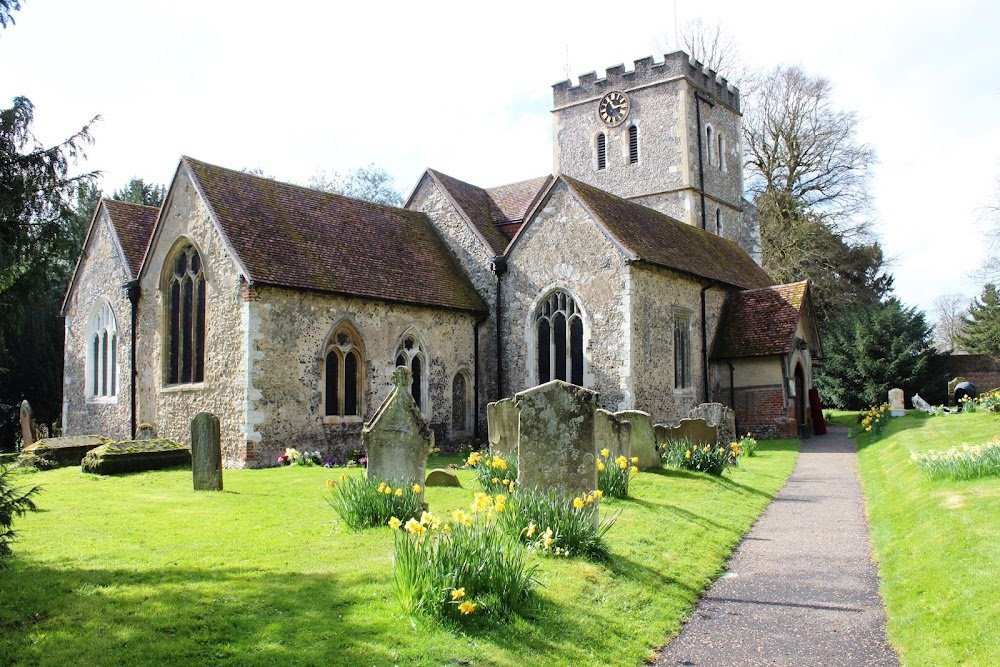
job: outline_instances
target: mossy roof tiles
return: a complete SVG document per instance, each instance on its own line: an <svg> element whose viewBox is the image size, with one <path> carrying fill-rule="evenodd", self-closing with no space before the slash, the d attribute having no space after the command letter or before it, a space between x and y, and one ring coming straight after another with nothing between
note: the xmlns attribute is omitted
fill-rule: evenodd
<svg viewBox="0 0 1000 667"><path fill-rule="evenodd" d="M108 199L101 201L108 212L126 257L128 267L133 277L138 276L141 265L159 212L159 208Z"/></svg>
<svg viewBox="0 0 1000 667"><path fill-rule="evenodd" d="M224 235L253 282L296 289L304 289L459 310L485 312L486 306L424 213L381 205L246 174L187 158L183 158Z"/></svg>
<svg viewBox="0 0 1000 667"><path fill-rule="evenodd" d="M658 211L615 196L567 176L560 176L570 189L617 241L624 248L641 261L748 290L773 285L771 277L735 242L676 220Z"/></svg>
<svg viewBox="0 0 1000 667"><path fill-rule="evenodd" d="M808 297L808 280L792 283L732 293L728 298L713 350L712 357L717 359L783 355L791 349L800 318Z"/></svg>

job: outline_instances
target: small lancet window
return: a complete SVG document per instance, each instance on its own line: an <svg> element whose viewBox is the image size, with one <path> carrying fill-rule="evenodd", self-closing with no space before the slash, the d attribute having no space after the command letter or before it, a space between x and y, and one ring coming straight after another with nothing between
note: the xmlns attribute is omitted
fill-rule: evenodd
<svg viewBox="0 0 1000 667"><path fill-rule="evenodd" d="M716 222L716 232L718 236L723 236L723 226L721 213L721 209L717 208L715 212Z"/></svg>
<svg viewBox="0 0 1000 667"><path fill-rule="evenodd" d="M326 417L358 417L362 416L363 376L363 356L359 336L349 324L345 323L336 328L327 346L325 356L325 411Z"/></svg>
<svg viewBox="0 0 1000 667"><path fill-rule="evenodd" d="M597 137L597 170L605 170L607 165L606 160L607 151L606 148L606 134L600 133Z"/></svg>
<svg viewBox="0 0 1000 667"><path fill-rule="evenodd" d="M632 165L639 161L638 136L638 127L632 124L628 129L629 153L629 161Z"/></svg>
<svg viewBox="0 0 1000 667"><path fill-rule="evenodd" d="M395 366L403 366L409 369L412 375L411 393L417 406L423 411L426 404L426 384L425 380L426 358L416 336L408 333L401 341L396 353Z"/></svg>
<svg viewBox="0 0 1000 667"><path fill-rule="evenodd" d="M452 433L465 433L469 431L468 417L470 413L468 393L468 383L464 373L460 372L455 375L453 380L452 393Z"/></svg>
<svg viewBox="0 0 1000 667"><path fill-rule="evenodd" d="M685 314L674 314L674 358L675 390L686 389L692 387L691 376L690 317Z"/></svg>
<svg viewBox="0 0 1000 667"><path fill-rule="evenodd" d="M94 309L87 326L88 354L88 361L86 369L86 396L93 399L114 398L118 391L117 336L116 319L113 310L108 302L102 300Z"/></svg>
<svg viewBox="0 0 1000 667"><path fill-rule="evenodd" d="M535 318L535 328L537 351L537 372L539 385L554 379L566 381L579 386L583 386L584 374L583 325L582 315L572 296L561 290L553 293L539 305Z"/></svg>
<svg viewBox="0 0 1000 667"><path fill-rule="evenodd" d="M713 137L713 129L710 125L706 127L706 152L708 156L708 161L710 165L714 164L713 153L714 144Z"/></svg>
<svg viewBox="0 0 1000 667"><path fill-rule="evenodd" d="M186 244L175 256L174 260L168 265L170 272L167 279L166 319L167 323L167 384L201 383L204 378L206 309L206 283L202 262L198 251L190 244Z"/></svg>
<svg viewBox="0 0 1000 667"><path fill-rule="evenodd" d="M719 133L718 138L718 157L720 170L725 172L727 169L725 154L726 150L725 136Z"/></svg>

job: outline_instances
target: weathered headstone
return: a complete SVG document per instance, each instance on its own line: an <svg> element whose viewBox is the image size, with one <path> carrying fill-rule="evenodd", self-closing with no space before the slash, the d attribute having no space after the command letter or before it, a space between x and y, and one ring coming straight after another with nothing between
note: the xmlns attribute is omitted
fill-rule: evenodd
<svg viewBox="0 0 1000 667"><path fill-rule="evenodd" d="M187 447L175 441L164 439L150 440L113 442L99 446L87 452L81 462L82 472L105 475L137 472L177 467L187 467L191 465L191 453Z"/></svg>
<svg viewBox="0 0 1000 667"><path fill-rule="evenodd" d="M935 410L927 401L918 395L920 394L914 394L911 400L914 407L926 413L931 414L935 414Z"/></svg>
<svg viewBox="0 0 1000 667"><path fill-rule="evenodd" d="M604 449L608 449L610 454L609 458L613 461L619 456L631 457L631 441L632 425L629 421L621 419L616 415L603 409L597 409L595 413L595 437L596 449L599 453Z"/></svg>
<svg viewBox="0 0 1000 667"><path fill-rule="evenodd" d="M518 484L522 488L556 492L566 496L575 496L597 490L596 450L594 432L595 414L599 393L558 380L554 380L514 395L515 403L519 411Z"/></svg>
<svg viewBox="0 0 1000 667"><path fill-rule="evenodd" d="M735 417L735 412L730 408L720 403L703 403L689 411L688 418L703 419L709 424L717 427L719 442L726 445L737 440Z"/></svg>
<svg viewBox="0 0 1000 667"><path fill-rule="evenodd" d="M453 487L462 488L461 483L456 474L449 470L439 468L431 471L427 474L425 481L424 486L429 487Z"/></svg>
<svg viewBox="0 0 1000 667"><path fill-rule="evenodd" d="M222 459L220 421L215 415L205 412L200 412L193 417L190 424L191 438L191 449L193 480L194 490L223 491Z"/></svg>
<svg viewBox="0 0 1000 667"><path fill-rule="evenodd" d="M677 440L686 439L693 444L700 445L714 445L718 443L718 434L717 427L711 426L703 419L682 419L677 427L671 427L671 440Z"/></svg>
<svg viewBox="0 0 1000 667"><path fill-rule="evenodd" d="M107 438L95 435L82 435L78 436L65 436L54 438L44 438L23 449L17 460L19 465L36 467L42 469L80 465L83 458L89 451L99 446L112 442Z"/></svg>
<svg viewBox="0 0 1000 667"><path fill-rule="evenodd" d="M518 411L513 398L508 398L487 404L487 414L488 436L490 449L497 453L508 454L516 452L518 447Z"/></svg>
<svg viewBox="0 0 1000 667"><path fill-rule="evenodd" d="M27 447L38 441L37 426L34 419L33 412L26 398L20 403L19 417L23 442L23 447Z"/></svg>
<svg viewBox="0 0 1000 667"><path fill-rule="evenodd" d="M641 470L661 468L662 464L660 457L656 449L656 438L651 417L648 413L636 410L626 410L614 414L617 418L631 423L630 452L630 457L639 459L635 465Z"/></svg>
<svg viewBox="0 0 1000 667"><path fill-rule="evenodd" d="M392 375L393 388L371 419L362 429L361 447L367 451L367 474L395 484L413 484L425 479L427 458L434 444L434 434L425 421L411 394L412 375L409 369L401 366L396 368Z"/></svg>
<svg viewBox="0 0 1000 667"><path fill-rule="evenodd" d="M670 438L671 426L664 424L654 424L654 431L655 441L657 449L662 451Z"/></svg>
<svg viewBox="0 0 1000 667"><path fill-rule="evenodd" d="M904 393L902 389L898 388L891 388L888 393L888 400L890 408L890 415L894 417L905 416Z"/></svg>
<svg viewBox="0 0 1000 667"><path fill-rule="evenodd" d="M138 426L136 436L136 440L145 440L156 439L157 435L155 429L152 424L147 423L143 423Z"/></svg>

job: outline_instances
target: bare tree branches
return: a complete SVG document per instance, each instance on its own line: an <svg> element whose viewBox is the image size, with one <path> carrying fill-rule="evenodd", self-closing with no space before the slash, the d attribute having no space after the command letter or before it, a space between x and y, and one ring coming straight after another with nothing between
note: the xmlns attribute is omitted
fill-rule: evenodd
<svg viewBox="0 0 1000 667"><path fill-rule="evenodd" d="M934 301L931 315L933 319L935 346L940 350L958 352L963 350L959 341L965 330L965 320L969 313L969 299L962 294L946 294L937 297Z"/></svg>
<svg viewBox="0 0 1000 667"><path fill-rule="evenodd" d="M696 18L679 27L676 37L670 36L657 40L655 45L658 50L665 52L680 50L731 81L738 84L747 78L748 71L736 42L732 35L726 31L721 23L707 21L701 18Z"/></svg>

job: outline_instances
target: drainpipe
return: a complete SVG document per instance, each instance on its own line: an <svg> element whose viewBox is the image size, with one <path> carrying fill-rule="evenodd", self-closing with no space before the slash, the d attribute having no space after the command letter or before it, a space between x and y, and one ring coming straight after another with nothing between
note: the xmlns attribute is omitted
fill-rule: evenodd
<svg viewBox="0 0 1000 667"><path fill-rule="evenodd" d="M488 313L477 318L473 325L474 359L474 385L473 389L474 393L474 439L478 443L480 435L480 424L479 420L480 416L480 358L479 329L480 325L488 319Z"/></svg>
<svg viewBox="0 0 1000 667"><path fill-rule="evenodd" d="M507 271L507 265L506 258L502 255L497 255L493 260L492 265L492 269L497 278L496 304L495 308L496 318L496 348L497 392L496 400L500 400L503 396L503 379L502 334L502 314L501 281L502 277Z"/></svg>
<svg viewBox="0 0 1000 667"><path fill-rule="evenodd" d="M703 383L704 403L709 402L709 351L707 347L706 294L707 290L713 287L715 283L710 283L701 289L700 297L701 311L701 331L703 359Z"/></svg>
<svg viewBox="0 0 1000 667"><path fill-rule="evenodd" d="M130 336L131 340L130 351L130 401L131 423L131 439L135 440L137 432L137 399L136 380L137 376L136 363L136 345L137 335L136 328L138 304L140 293L139 281L135 279L122 284L126 291L126 295L131 305L131 315Z"/></svg>
<svg viewBox="0 0 1000 667"><path fill-rule="evenodd" d="M737 434L740 433L738 415L735 410L735 389L734 382L735 369L731 360L727 360L730 373L730 406L733 410L736 417L736 421L735 426Z"/></svg>
<svg viewBox="0 0 1000 667"><path fill-rule="evenodd" d="M702 226L702 230L707 230L707 217L704 178L704 163L702 135L702 125L700 109L700 102L704 102L714 109L715 103L711 100L704 97L697 91L694 94L695 98L696 118L698 141L699 185L700 195Z"/></svg>

